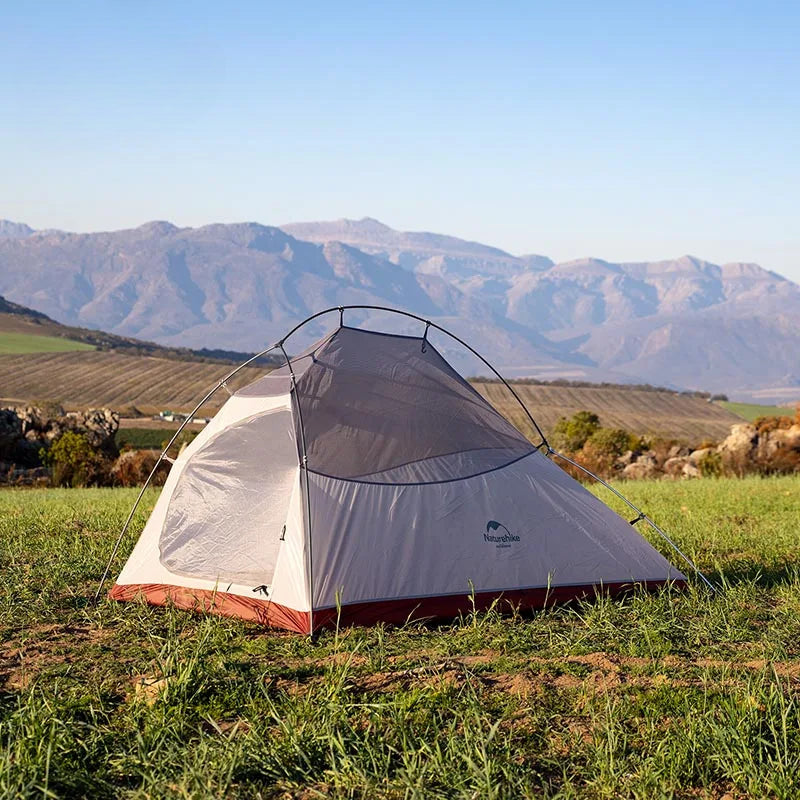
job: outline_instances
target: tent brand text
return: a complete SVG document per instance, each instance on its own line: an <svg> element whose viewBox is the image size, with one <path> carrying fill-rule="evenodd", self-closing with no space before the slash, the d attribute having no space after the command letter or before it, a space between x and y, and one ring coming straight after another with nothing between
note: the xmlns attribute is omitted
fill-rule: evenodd
<svg viewBox="0 0 800 800"><path fill-rule="evenodd" d="M495 543L498 549L510 547L512 543L520 541L520 537L511 533L503 524L491 519L486 526L486 531L483 535L485 543ZM497 531L497 533L492 533L492 531Z"/></svg>

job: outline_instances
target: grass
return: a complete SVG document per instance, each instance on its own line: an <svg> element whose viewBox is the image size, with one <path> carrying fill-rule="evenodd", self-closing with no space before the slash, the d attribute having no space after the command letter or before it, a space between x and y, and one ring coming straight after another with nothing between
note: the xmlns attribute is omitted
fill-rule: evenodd
<svg viewBox="0 0 800 800"><path fill-rule="evenodd" d="M0 499L0 797L191 798L510 798L797 797L800 786L800 478L787 478L630 483L624 490L656 518L724 589L712 597L697 587L552 609L527 616L478 613L438 627L362 628L323 633L315 643L299 635L269 632L247 623L134 604L87 603L136 490L6 490ZM128 553L154 501L154 492L137 515L124 551Z"/></svg>
<svg viewBox="0 0 800 800"><path fill-rule="evenodd" d="M92 351L96 348L92 345L63 338L0 331L0 354L7 355L11 354L16 355L48 353L59 353L75 351Z"/></svg>
<svg viewBox="0 0 800 800"><path fill-rule="evenodd" d="M755 404L726 401L719 401L718 404L734 414L752 422L759 417L768 416L783 416L792 417L795 413L794 407Z"/></svg>

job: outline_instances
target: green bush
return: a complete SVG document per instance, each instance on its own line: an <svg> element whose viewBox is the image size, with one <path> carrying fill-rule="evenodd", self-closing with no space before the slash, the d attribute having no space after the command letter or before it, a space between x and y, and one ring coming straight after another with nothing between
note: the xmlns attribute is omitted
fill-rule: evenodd
<svg viewBox="0 0 800 800"><path fill-rule="evenodd" d="M600 427L599 417L591 411L579 411L570 418L561 417L554 427L551 439L557 448L573 453L581 449L588 440Z"/></svg>
<svg viewBox="0 0 800 800"><path fill-rule="evenodd" d="M93 448L85 435L72 431L66 431L52 443L49 449L40 451L42 462L52 470L51 480L54 485L76 487L104 484L109 466L102 454Z"/></svg>
<svg viewBox="0 0 800 800"><path fill-rule="evenodd" d="M616 457L623 455L627 451L640 449L642 443L640 438L623 429L607 428L600 427L586 441L585 446L590 448L596 452Z"/></svg>

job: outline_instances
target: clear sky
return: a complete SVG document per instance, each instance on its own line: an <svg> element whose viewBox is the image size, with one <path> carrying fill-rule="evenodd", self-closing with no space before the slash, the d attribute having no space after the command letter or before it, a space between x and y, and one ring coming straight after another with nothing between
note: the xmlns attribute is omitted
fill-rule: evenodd
<svg viewBox="0 0 800 800"><path fill-rule="evenodd" d="M398 228L433 230L493 244L516 253L539 252L558 260L593 255L613 260L657 259L689 253L715 261L752 260L800 281L800 3L787 2L513 2L237 3L37 1L0 4L0 218L81 231L131 227L156 218L186 225L248 220L267 223L372 216Z"/></svg>

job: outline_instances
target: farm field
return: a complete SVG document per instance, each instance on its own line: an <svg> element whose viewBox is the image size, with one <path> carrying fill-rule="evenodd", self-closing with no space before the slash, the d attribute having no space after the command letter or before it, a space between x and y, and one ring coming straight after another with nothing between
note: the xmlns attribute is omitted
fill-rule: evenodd
<svg viewBox="0 0 800 800"><path fill-rule="evenodd" d="M691 589L550 609L527 616L480 613L440 626L379 627L325 632L316 641L212 616L105 601L95 608L87 602L137 490L7 490L0 492L0 791L3 797L183 798L260 797L466 798L583 797L797 797L800 784L800 477L629 483L623 489L670 533L722 589L712 596L693 583ZM157 495L147 495L115 568L118 572Z"/></svg>
<svg viewBox="0 0 800 800"><path fill-rule="evenodd" d="M3 400L21 402L57 400L70 408L109 406L119 409L134 405L146 415L167 408L180 411L189 411L203 394L231 368L227 365L172 360L99 352L17 355L0 355L0 390ZM516 389L546 433L560 418L585 409L600 414L602 425L625 428L637 434L654 434L696 443L705 438L722 439L740 418L718 405L697 398L669 393L602 387L580 388L515 384ZM525 432L532 432L526 416L506 388L499 384L476 382L478 390ZM232 390L245 385L265 373L259 367L246 368L230 382ZM207 415L224 402L228 394L221 390L202 411Z"/></svg>
<svg viewBox="0 0 800 800"><path fill-rule="evenodd" d="M190 410L203 394L233 367L224 364L174 360L97 351L93 352L0 356L0 391L5 400L28 401L57 400L69 408L102 407L122 408L134 405L147 415L163 409ZM243 369L230 383L232 391L247 384L265 373L256 367ZM209 409L218 408L228 395L222 389L208 405Z"/></svg>
<svg viewBox="0 0 800 800"><path fill-rule="evenodd" d="M719 404L732 413L752 422L759 417L768 416L786 416L790 417L794 415L795 411L794 407L756 404L750 403L743 403L727 401L720 401Z"/></svg>
<svg viewBox="0 0 800 800"><path fill-rule="evenodd" d="M572 387L514 384L514 389L531 412L539 425L548 434L561 416L571 416L577 411L588 410L599 414L602 426L622 428L638 434L654 434L668 438L682 439L694 444L706 438L718 440L724 439L730 431L730 427L742 420L730 412L700 398L669 393L602 387ZM475 382L476 388L522 431L535 438L531 425L524 412L502 384Z"/></svg>
<svg viewBox="0 0 800 800"><path fill-rule="evenodd" d="M177 429L177 424L170 427L163 426L154 428L136 427L120 427L115 436L117 446L121 449L125 447L133 449L147 449L162 450ZM201 430L197 425L191 425L183 430L180 441L190 441Z"/></svg>
<svg viewBox="0 0 800 800"><path fill-rule="evenodd" d="M58 353L77 351L90 351L96 349L91 345L62 338L0 331L0 355L13 354Z"/></svg>

